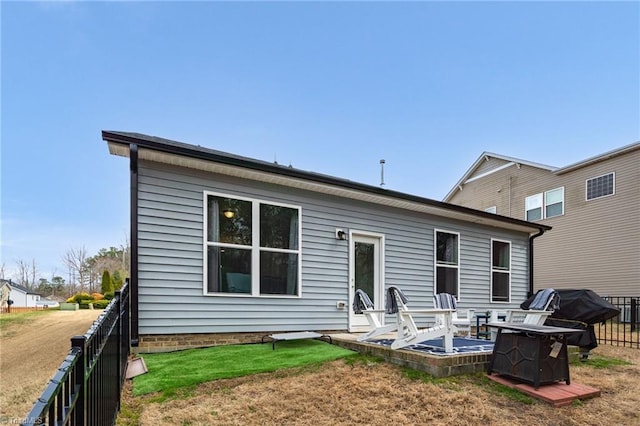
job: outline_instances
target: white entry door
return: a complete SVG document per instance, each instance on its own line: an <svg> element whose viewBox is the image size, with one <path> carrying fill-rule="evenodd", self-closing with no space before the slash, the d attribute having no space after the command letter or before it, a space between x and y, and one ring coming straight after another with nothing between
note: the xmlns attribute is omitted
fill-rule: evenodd
<svg viewBox="0 0 640 426"><path fill-rule="evenodd" d="M369 330L367 319L361 314L354 314L352 307L355 290L360 289L367 293L377 309L384 309L384 279L383 236L369 233L359 233L352 230L349 240L349 254L350 258L349 267L349 331L354 332ZM383 322L383 314L379 315Z"/></svg>

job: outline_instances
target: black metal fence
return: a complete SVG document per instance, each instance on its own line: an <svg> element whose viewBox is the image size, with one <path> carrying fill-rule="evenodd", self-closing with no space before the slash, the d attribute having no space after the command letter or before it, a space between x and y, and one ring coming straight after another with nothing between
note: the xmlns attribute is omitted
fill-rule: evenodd
<svg viewBox="0 0 640 426"><path fill-rule="evenodd" d="M129 286L128 281L121 290L117 291L113 299L85 335L72 337L70 352L21 425L54 425L91 426L114 425L119 410L122 386L125 376L127 362L130 350L130 309Z"/></svg>
<svg viewBox="0 0 640 426"><path fill-rule="evenodd" d="M636 348L640 348L640 297L614 297L611 296L603 298L619 308L621 312L618 316L611 319L603 323L595 325L595 332L599 343Z"/></svg>

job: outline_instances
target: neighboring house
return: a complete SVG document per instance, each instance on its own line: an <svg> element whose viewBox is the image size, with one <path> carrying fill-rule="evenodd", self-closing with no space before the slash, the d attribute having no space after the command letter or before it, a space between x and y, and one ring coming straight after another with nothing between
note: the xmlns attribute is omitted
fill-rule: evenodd
<svg viewBox="0 0 640 426"><path fill-rule="evenodd" d="M10 285L11 290L9 298L13 301L12 307L36 307L37 303L40 299L41 295L11 281L5 281Z"/></svg>
<svg viewBox="0 0 640 426"><path fill-rule="evenodd" d="M378 308L384 308L384 293L388 286L397 285L408 295L410 308L433 308L433 292L448 292L457 295L461 308L500 309L518 306L532 291L530 260L534 237L550 229L548 225L500 216L355 182L164 139L133 133L102 131L112 155L129 157L131 190L131 264L132 342L141 352L168 350L222 343L257 341L267 333L295 331L364 331L367 327L363 316L352 313L351 304L355 289L364 288Z"/></svg>
<svg viewBox="0 0 640 426"><path fill-rule="evenodd" d="M8 307L8 300L10 300L11 287L8 280L6 280L2 279L1 281L0 279L0 313L2 313L4 309Z"/></svg>
<svg viewBox="0 0 640 426"><path fill-rule="evenodd" d="M636 143L563 167L553 167L487 152L483 153L447 195L443 201L502 215L552 226L554 230L535 240L535 288L588 288L603 296L639 296L640 289L640 143Z"/></svg>

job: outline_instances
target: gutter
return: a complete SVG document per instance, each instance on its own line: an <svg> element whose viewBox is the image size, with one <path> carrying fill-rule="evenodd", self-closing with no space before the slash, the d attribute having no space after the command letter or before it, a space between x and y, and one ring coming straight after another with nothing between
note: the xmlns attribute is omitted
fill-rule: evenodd
<svg viewBox="0 0 640 426"><path fill-rule="evenodd" d="M536 234L529 237L529 248L528 252L529 264L529 288L527 298L531 297L534 293L534 252L533 248L534 248L533 240L541 236L545 233L545 228L539 228L539 232Z"/></svg>
<svg viewBox="0 0 640 426"><path fill-rule="evenodd" d="M131 143L129 146L130 152L130 251L130 308L131 346L138 347L139 343L139 309L138 302L139 298L138 285L138 205L138 144Z"/></svg>
<svg viewBox="0 0 640 426"><path fill-rule="evenodd" d="M450 211L466 215L484 218L529 228L533 227L551 229L543 225L533 225L528 222L510 217L498 215L457 205L413 195L326 175L302 170L230 154L210 149L161 138L134 133L115 132L102 130L102 137L105 141L129 146L135 145L140 149L148 149L154 151L244 168L250 170L269 173L337 187L404 201L413 202L445 211Z"/></svg>

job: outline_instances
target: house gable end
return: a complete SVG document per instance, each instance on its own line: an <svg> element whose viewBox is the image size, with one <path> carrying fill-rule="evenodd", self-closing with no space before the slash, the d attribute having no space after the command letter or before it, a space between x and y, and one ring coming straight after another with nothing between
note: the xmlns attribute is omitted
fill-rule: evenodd
<svg viewBox="0 0 640 426"><path fill-rule="evenodd" d="M524 165L546 171L553 171L555 167L507 156L486 152L484 152L473 164L456 184L443 199L444 202L451 202L455 194L461 190L465 184L487 177L506 168L513 166L519 168Z"/></svg>

